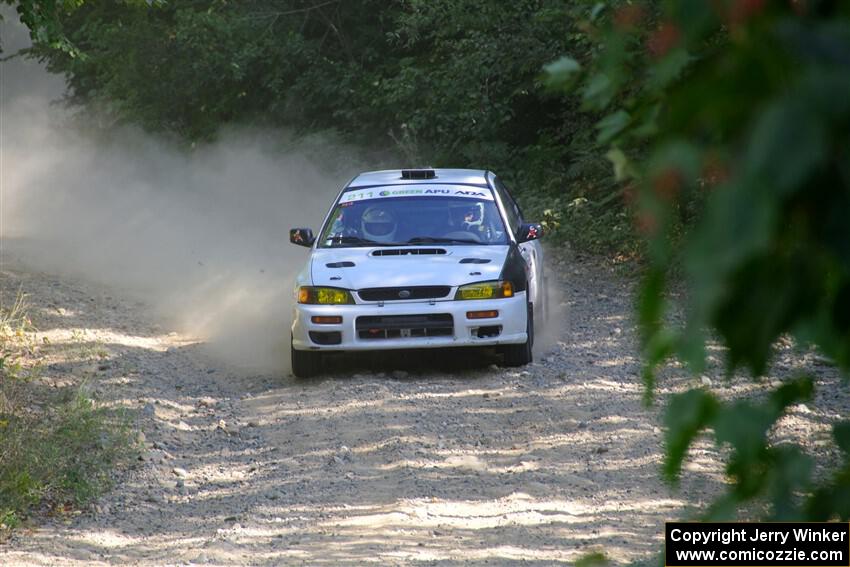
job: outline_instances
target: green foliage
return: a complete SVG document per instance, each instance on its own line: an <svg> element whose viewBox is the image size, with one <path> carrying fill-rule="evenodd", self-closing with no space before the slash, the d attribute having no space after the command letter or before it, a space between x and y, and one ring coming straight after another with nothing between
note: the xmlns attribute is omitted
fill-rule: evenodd
<svg viewBox="0 0 850 567"><path fill-rule="evenodd" d="M575 567L605 567L611 564L611 562L602 552L592 552L581 556L575 562Z"/></svg>
<svg viewBox="0 0 850 567"><path fill-rule="evenodd" d="M581 32L592 12L588 5L545 0L455 2L450 0L366 0L362 2L318 2L303 0L194 1L190 2L84 2L61 18L61 31L79 53L75 54L38 40L33 53L46 59L51 70L67 74L71 101L78 105L87 126L131 123L193 143L213 139L223 125L237 124L286 129L302 135L325 133L399 164L492 168L517 192L527 217L546 220L551 239L570 238L578 248L603 251L632 242L633 230L619 199L608 199L615 193L609 169L597 148L592 116L585 115L574 101L549 88L541 71L554 54L570 50L576 59L562 59L551 68L562 78L577 72L596 50L594 41ZM569 205L580 197L592 204L583 210Z"/></svg>
<svg viewBox="0 0 850 567"><path fill-rule="evenodd" d="M718 403L715 397L701 390L691 390L682 394L677 395L672 398L668 407L665 420L667 427L666 437L667 453L664 465L664 472L668 479L675 480L678 476L687 450L696 436L714 420L718 412Z"/></svg>
<svg viewBox="0 0 850 567"><path fill-rule="evenodd" d="M4 364L0 365L0 539L4 530L14 528L36 510L63 512L85 505L110 486L112 470L132 454L134 446L129 417L124 411L115 411L100 407L85 395L82 387L48 392L43 391L38 384L40 362L30 333L32 329L23 295L19 294L15 302L8 308L0 307L0 351Z"/></svg>
<svg viewBox="0 0 850 567"><path fill-rule="evenodd" d="M797 519L802 513L800 501L793 495L811 489L812 460L795 446L770 446L767 436L769 431L790 405L811 399L814 387L810 378L801 378L784 384L772 392L768 398L760 402L744 400L723 403L710 393L696 389L674 396L667 408L665 419L667 452L664 469L665 474L671 481L677 479L688 448L701 431L713 430L717 445L732 449L725 471L732 482L729 493L715 503L707 515L714 520L730 519L738 503L760 498L772 503L772 520Z"/></svg>
<svg viewBox="0 0 850 567"><path fill-rule="evenodd" d="M553 130L550 117L537 111L543 103L557 116L565 106L559 97L545 97L535 80L553 51L566 48L563 30L570 20L568 11L555 0L530 0L508 4L486 0L461 5L446 0L434 2L420 0L312 3L299 0L231 2L211 0L189 3L165 3L153 8L144 4L86 3L62 21L67 37L87 56L81 59L39 44L55 71L68 72L75 101L97 104L116 120L130 120L193 140L211 138L224 123L246 122L304 130L341 129L355 142L383 146L407 137L414 157L431 161L482 159L490 145L505 154Z"/></svg>
<svg viewBox="0 0 850 567"><path fill-rule="evenodd" d="M15 6L20 19L29 29L33 42L48 46L52 49L63 52L71 56L79 54L63 33L62 20L80 6L84 0L2 0L7 4Z"/></svg>
<svg viewBox="0 0 850 567"><path fill-rule="evenodd" d="M3 413L0 448L0 517L10 520L1 522L12 528L15 520L27 517L33 510L40 508L63 511L86 505L111 485L111 473L115 466L130 454L131 437L128 416L97 407L78 390L67 400L50 400L56 403L55 410L37 415L19 408L13 413Z"/></svg>
<svg viewBox="0 0 850 567"><path fill-rule="evenodd" d="M598 4L589 34L598 39L601 50L579 68L563 58L548 66L549 83L572 91L586 109L601 113L596 128L599 143L607 144L617 180L636 189L637 225L646 239L647 268L637 303L648 398L655 384L655 367L674 354L699 373L705 366L705 343L716 336L723 344L729 373L744 367L758 377L767 372L776 340L786 335L822 350L842 371L850 370L850 210L850 174L846 152L850 138L850 5L828 0L805 2L685 2ZM789 405L812 397L812 380L803 379L783 384L763 401L722 402L698 389L672 398L668 411L666 476L676 480L689 447L701 432L713 429L716 443L732 448L726 471L731 481L729 491L710 511L711 517L730 517L740 505L767 498L773 519L848 517L850 510L850 466L841 464L826 483L812 480L812 460L794 445L772 446L767 435ZM686 323L679 328L668 324L667 281L681 267L687 287ZM850 447L850 427L837 423L833 435L841 448Z"/></svg>
<svg viewBox="0 0 850 567"><path fill-rule="evenodd" d="M72 58L85 55L66 36L64 24L67 19L87 1L85 0L0 0L5 3L14 6L22 23L28 26L33 43L50 50L64 54ZM166 0L120 0L123 5L151 6L162 4Z"/></svg>

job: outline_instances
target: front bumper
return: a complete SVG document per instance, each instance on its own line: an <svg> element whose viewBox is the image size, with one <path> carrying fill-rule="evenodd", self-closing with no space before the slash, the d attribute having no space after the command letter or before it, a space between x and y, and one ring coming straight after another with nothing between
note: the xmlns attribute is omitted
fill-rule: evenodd
<svg viewBox="0 0 850 567"><path fill-rule="evenodd" d="M296 304L293 311L292 336L293 347L297 350L348 351L430 348L464 346L484 346L525 343L527 339L526 326L527 311L526 302L526 292L520 292L511 298L484 300L420 302L387 302L382 305L374 303L349 305L316 305ZM401 334L414 336L394 336L400 334L393 332L389 338L363 338L364 327L362 321L358 330L357 317L419 316L417 315L451 316L452 321L451 328L442 336L415 336L418 329L401 329ZM315 316L342 316L342 324L315 324L311 319ZM498 311L497 317L482 319L467 319L467 311ZM321 344L314 339L319 336L329 337L340 342L333 344Z"/></svg>

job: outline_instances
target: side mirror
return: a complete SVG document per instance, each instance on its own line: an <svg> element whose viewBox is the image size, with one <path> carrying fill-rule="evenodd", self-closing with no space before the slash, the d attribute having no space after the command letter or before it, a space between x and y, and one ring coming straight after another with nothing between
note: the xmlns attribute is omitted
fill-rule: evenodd
<svg viewBox="0 0 850 567"><path fill-rule="evenodd" d="M306 247L310 247L315 242L315 238L310 228L295 228L290 230L289 234L291 243L294 244Z"/></svg>
<svg viewBox="0 0 850 567"><path fill-rule="evenodd" d="M538 239L542 237L544 233L542 225L538 223L522 223L517 232L517 242L520 243Z"/></svg>

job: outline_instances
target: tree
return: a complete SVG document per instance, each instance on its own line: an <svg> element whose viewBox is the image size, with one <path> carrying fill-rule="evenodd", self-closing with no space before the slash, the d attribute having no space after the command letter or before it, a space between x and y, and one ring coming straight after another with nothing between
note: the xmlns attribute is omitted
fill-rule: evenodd
<svg viewBox="0 0 850 567"><path fill-rule="evenodd" d="M49 41L35 41L34 54L47 60L50 69L68 77L70 103L95 112L101 124L129 122L193 143L213 139L224 124L256 125L304 133L331 132L349 142L409 164L492 167L515 186L535 188L524 192L525 202L543 209L547 200L574 190L575 180L588 176L588 168L570 166L588 156L589 139L584 135L592 121L573 102L548 92L540 80L541 65L568 47L588 53L591 48L575 25L578 9L557 0L529 0L507 3L497 0L463 2L410 0L346 2L330 0L247 0L243 2L201 0L190 2L81 2L61 16L61 32L75 51L63 50ZM595 166L600 161L593 155L586 160Z"/></svg>
<svg viewBox="0 0 850 567"><path fill-rule="evenodd" d="M634 197L638 228L646 236L648 261L638 304L647 392L652 393L656 366L672 355L686 362L695 373L705 368L705 344L714 335L722 341L729 373L745 367L757 378L767 370L775 341L787 334L803 345L813 345L845 372L850 369L850 174L847 151L850 141L850 5L834 0L667 1L651 9L636 3L598 4L588 16L588 30L604 48L587 66L567 56L547 68L551 83L579 94L585 108L605 114L597 124L598 141L606 147L619 179ZM732 484L706 515L712 518L729 518L740 505L764 498L771 503L771 519L850 519L850 422L836 423L832 433L845 458L825 481L812 478L813 462L799 447L770 445L767 434L789 405L812 397L813 379L803 376L772 391L764 401L725 403L700 388L674 397L668 406L665 475L675 481L690 445L698 433L712 429L717 443L732 447L726 469ZM667 322L670 305L666 292L671 271L682 268L689 296L686 323L677 329Z"/></svg>

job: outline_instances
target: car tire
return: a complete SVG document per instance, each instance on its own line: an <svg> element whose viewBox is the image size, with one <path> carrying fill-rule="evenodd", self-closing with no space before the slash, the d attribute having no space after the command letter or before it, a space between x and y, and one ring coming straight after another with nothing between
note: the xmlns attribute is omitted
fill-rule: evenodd
<svg viewBox="0 0 850 567"><path fill-rule="evenodd" d="M320 373L321 369L322 353L314 351L300 351L295 349L291 342L290 348L291 358L291 366L292 374L297 378L310 378L315 376Z"/></svg>
<svg viewBox="0 0 850 567"><path fill-rule="evenodd" d="M508 367L517 367L526 365L532 362L533 356L532 352L534 336L534 310L530 302L527 306L527 339L525 343L507 345L503 346L504 364Z"/></svg>

